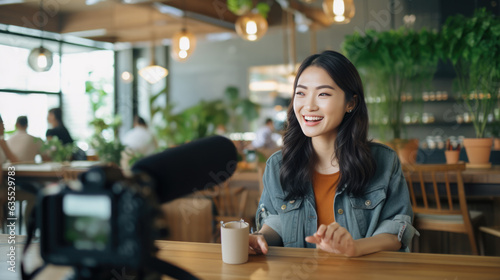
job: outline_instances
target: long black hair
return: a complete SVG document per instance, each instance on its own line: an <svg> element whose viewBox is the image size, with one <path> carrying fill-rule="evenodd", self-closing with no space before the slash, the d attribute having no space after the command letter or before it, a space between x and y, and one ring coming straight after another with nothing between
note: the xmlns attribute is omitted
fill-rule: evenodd
<svg viewBox="0 0 500 280"><path fill-rule="evenodd" d="M346 113L339 127L337 136L334 144L335 154L339 164L340 178L338 190L345 184L347 192L357 196L362 194L367 183L374 174L376 169L375 162L371 153L367 137L368 129L368 112L364 97L362 82L358 72L352 63L343 55L334 51L325 51L320 54L311 55L304 60L298 70L294 84L294 93L297 86L298 79L306 68L314 66L324 69L340 88L344 91L346 103L356 97L355 106L350 113ZM311 139L304 134L295 115L293 106L295 95L293 93L293 98L288 108L288 114L282 149L283 163L280 170L280 180L282 187L286 194L286 200L304 197L312 177L317 160L313 150Z"/></svg>
<svg viewBox="0 0 500 280"><path fill-rule="evenodd" d="M49 110L49 113L52 113L54 117L57 121L61 127L65 127L64 122L63 124L62 112L61 108L53 108Z"/></svg>

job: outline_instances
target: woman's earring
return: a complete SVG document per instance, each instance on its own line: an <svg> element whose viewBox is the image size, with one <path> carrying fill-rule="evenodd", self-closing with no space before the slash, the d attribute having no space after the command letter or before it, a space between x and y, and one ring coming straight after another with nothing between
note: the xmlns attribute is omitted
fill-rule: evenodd
<svg viewBox="0 0 500 280"><path fill-rule="evenodd" d="M352 109L351 109L347 112L351 113L352 111Z"/></svg>

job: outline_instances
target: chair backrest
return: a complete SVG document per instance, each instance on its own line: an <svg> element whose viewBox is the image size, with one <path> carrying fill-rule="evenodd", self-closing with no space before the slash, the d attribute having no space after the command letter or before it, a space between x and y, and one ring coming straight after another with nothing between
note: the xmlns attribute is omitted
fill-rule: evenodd
<svg viewBox="0 0 500 280"><path fill-rule="evenodd" d="M463 215L465 223L470 223L470 219L466 201L462 172L465 168L465 164L406 164L402 166L405 177L407 181L414 213L427 214L450 215Z"/></svg>
<svg viewBox="0 0 500 280"><path fill-rule="evenodd" d="M248 190L244 187L229 187L229 181L227 181L222 184L215 187L212 196L211 196L217 211L217 218L226 219L223 221L229 221L229 219L239 219L243 218L247 202L248 194Z"/></svg>

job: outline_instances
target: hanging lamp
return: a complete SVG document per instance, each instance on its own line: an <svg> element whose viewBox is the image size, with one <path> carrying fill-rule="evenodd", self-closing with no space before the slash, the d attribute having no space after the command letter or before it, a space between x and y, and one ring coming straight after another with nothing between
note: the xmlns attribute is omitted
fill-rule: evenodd
<svg viewBox="0 0 500 280"><path fill-rule="evenodd" d="M266 19L258 12L253 11L245 15L238 17L238 18L235 24L235 28L238 35L242 38L249 41L254 41L258 40L264 36L268 28L268 24Z"/></svg>
<svg viewBox="0 0 500 280"><path fill-rule="evenodd" d="M155 84L164 78L168 75L168 70L160 65L156 64L155 53L154 30L153 19L153 15L151 12L150 16L151 20L151 34L152 38L151 43L151 59L149 65L139 70L138 73L139 75L151 84Z"/></svg>
<svg viewBox="0 0 500 280"><path fill-rule="evenodd" d="M168 75L168 70L165 68L161 66L156 64L155 57L155 53L154 42L152 42L151 51L151 61L149 65L139 70L139 75L151 84L154 84L158 82L164 78Z"/></svg>
<svg viewBox="0 0 500 280"><path fill-rule="evenodd" d="M44 25L40 24L41 39L41 43L39 47L32 49L28 57L28 64L30 68L37 72L44 72L50 70L53 64L53 55L51 51L43 47L43 26ZM40 3L39 13L41 16L43 9L43 0L41 0Z"/></svg>
<svg viewBox="0 0 500 280"><path fill-rule="evenodd" d="M326 15L331 18L334 23L349 23L352 18L354 17L355 13L355 8L353 0L323 0L323 10Z"/></svg>
<svg viewBox="0 0 500 280"><path fill-rule="evenodd" d="M191 32L187 31L187 19L185 10L184 9L183 22L183 27L181 31L177 33L173 36L172 41L171 55L175 60L179 61L183 61L187 60L189 56L193 53L196 45L196 38Z"/></svg>

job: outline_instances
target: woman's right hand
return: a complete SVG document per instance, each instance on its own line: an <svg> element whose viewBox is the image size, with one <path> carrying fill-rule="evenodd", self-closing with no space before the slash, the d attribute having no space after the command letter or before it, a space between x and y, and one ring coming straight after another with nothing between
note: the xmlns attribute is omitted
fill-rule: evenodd
<svg viewBox="0 0 500 280"><path fill-rule="evenodd" d="M268 245L264 237L264 235L260 234L250 234L249 237L249 254L255 255L258 254L267 254L268 250Z"/></svg>

